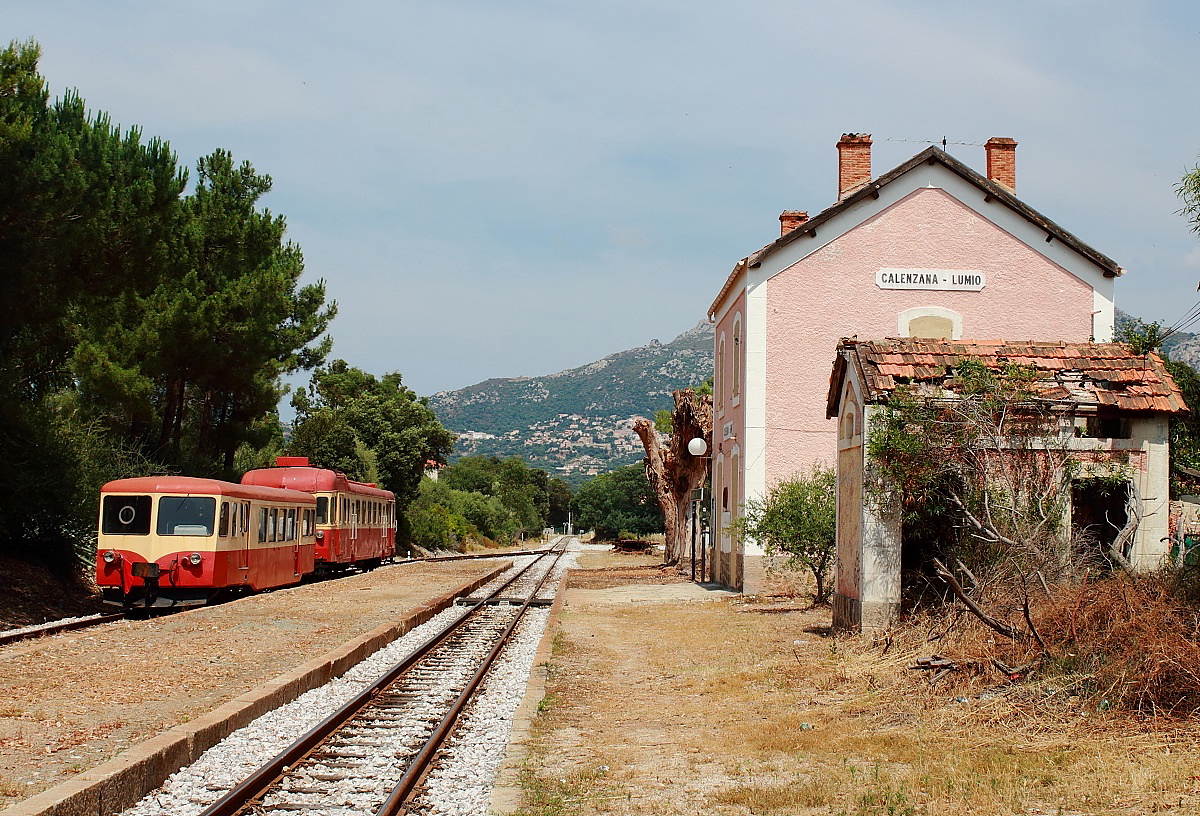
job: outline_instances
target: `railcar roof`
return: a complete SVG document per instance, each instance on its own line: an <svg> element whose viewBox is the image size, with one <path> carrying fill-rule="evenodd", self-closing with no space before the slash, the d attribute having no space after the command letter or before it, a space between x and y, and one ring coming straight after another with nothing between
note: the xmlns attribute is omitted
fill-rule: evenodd
<svg viewBox="0 0 1200 816"><path fill-rule="evenodd" d="M101 493L146 493L229 496L234 498L285 501L296 503L315 503L315 499L309 494L301 491L268 486L238 484L214 479L178 476L151 476L130 478L112 481L102 486Z"/></svg>
<svg viewBox="0 0 1200 816"><path fill-rule="evenodd" d="M381 499L390 500L394 498L394 493L366 484L348 479L344 474L328 469L303 466L287 466L250 470L242 476L242 484L280 487L309 492L318 491L339 491Z"/></svg>

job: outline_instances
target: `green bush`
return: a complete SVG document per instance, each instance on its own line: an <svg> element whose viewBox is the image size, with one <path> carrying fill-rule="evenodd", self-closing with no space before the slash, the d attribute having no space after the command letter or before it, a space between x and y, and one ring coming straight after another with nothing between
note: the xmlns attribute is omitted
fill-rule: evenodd
<svg viewBox="0 0 1200 816"><path fill-rule="evenodd" d="M733 522L733 532L740 538L752 538L762 543L767 552L786 555L788 567L810 570L815 580L814 603L826 603L833 588L829 580L836 553L836 474L828 466L817 464L808 476L796 476L775 484L764 499L751 499L746 503L744 515Z"/></svg>

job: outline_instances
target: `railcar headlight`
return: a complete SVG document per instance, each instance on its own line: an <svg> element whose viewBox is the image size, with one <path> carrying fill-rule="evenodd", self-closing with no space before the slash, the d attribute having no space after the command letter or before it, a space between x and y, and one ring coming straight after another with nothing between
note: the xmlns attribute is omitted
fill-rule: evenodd
<svg viewBox="0 0 1200 816"><path fill-rule="evenodd" d="M116 554L113 550L108 550L103 553L103 558L104 562L109 564L113 563L116 559Z"/></svg>
<svg viewBox="0 0 1200 816"><path fill-rule="evenodd" d="M317 530L315 534L315 538L318 540L323 540L324 536L324 531Z"/></svg>
<svg viewBox="0 0 1200 816"><path fill-rule="evenodd" d="M199 565L202 559L201 554L197 552L193 552L188 558L188 559L192 565Z"/></svg>

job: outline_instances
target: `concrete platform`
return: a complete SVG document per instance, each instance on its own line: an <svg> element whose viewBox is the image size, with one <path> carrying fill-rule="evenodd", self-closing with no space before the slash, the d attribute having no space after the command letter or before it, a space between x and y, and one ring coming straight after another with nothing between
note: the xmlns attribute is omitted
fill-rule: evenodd
<svg viewBox="0 0 1200 816"><path fill-rule="evenodd" d="M566 590L563 602L567 605L577 604L584 605L639 603L668 603L717 601L740 595L740 593L716 584L684 583L665 584L634 584L602 589L573 588Z"/></svg>

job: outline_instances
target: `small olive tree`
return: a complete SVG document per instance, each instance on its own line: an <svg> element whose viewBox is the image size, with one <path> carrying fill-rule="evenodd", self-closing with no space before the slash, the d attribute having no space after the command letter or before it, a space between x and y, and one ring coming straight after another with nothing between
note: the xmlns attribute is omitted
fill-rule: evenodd
<svg viewBox="0 0 1200 816"><path fill-rule="evenodd" d="M814 604L826 603L832 591L831 573L836 551L836 506L835 501L836 475L830 467L817 463L808 475L797 475L779 482L770 489L765 498L752 498L746 502L744 515L734 521L733 530L741 538L749 537L761 542L768 553L785 555L788 568L810 570L815 582Z"/></svg>

